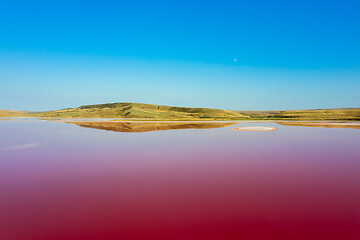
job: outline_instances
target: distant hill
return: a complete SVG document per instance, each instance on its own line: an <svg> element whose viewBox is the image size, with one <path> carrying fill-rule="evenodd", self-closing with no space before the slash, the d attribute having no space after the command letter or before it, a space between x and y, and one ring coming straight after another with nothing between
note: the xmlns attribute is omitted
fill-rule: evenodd
<svg viewBox="0 0 360 240"><path fill-rule="evenodd" d="M26 112L11 110L0 110L0 117L23 117L27 116L28 113Z"/></svg>
<svg viewBox="0 0 360 240"><path fill-rule="evenodd" d="M106 104L86 105L75 108L69 108L55 111L35 112L25 112L9 110L0 110L0 117L41 117L64 118L114 118L137 119L160 120L300 120L309 121L313 120L324 121L360 121L360 108L328 109L305 110L265 111L233 111L208 108L198 108L178 107L138 103L108 103Z"/></svg>
<svg viewBox="0 0 360 240"><path fill-rule="evenodd" d="M43 117L72 118L140 118L151 119L190 120L206 120L239 119L249 118L249 117L237 112L219 109L203 108L197 108L177 107L158 105L138 103L110 103L106 104L87 105L76 108L54 111L33 113L34 116Z"/></svg>
<svg viewBox="0 0 360 240"><path fill-rule="evenodd" d="M271 119L278 120L276 119L291 120L329 120L327 121L333 120L337 120L356 121L360 120L360 108L346 108L342 109L327 109L305 110L297 110L275 111L237 111L238 113L246 115L254 119Z"/></svg>
<svg viewBox="0 0 360 240"><path fill-rule="evenodd" d="M320 120L360 120L360 109L320 109L318 110L297 110L283 111L275 115L276 118L288 119L315 120L313 119Z"/></svg>
<svg viewBox="0 0 360 240"><path fill-rule="evenodd" d="M276 111L235 111L237 112L244 115L248 116L252 118L268 118L272 117L281 112L282 111L278 111L274 110Z"/></svg>

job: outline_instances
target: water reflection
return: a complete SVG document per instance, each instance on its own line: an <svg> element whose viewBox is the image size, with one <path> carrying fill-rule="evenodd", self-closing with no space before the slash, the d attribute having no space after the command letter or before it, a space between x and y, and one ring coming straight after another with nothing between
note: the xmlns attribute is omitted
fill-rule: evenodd
<svg viewBox="0 0 360 240"><path fill-rule="evenodd" d="M73 122L67 121L65 122L75 124L81 127L98 129L110 131L121 132L143 132L158 131L180 129L204 129L221 128L236 125L238 122L143 122L145 121L137 122L85 122L87 121L81 122Z"/></svg>
<svg viewBox="0 0 360 240"><path fill-rule="evenodd" d="M151 132L144 134L120 134L94 130L60 122L31 120L27 121L0 121L0 239L25 240L74 239L78 240L109 239L143 240L150 239L201 240L236 239L266 239L287 240L314 239L319 240L360 239L360 188L360 135L358 129L285 127L271 122L262 122L260 126L279 129L268 133L242 132L234 131L232 127L193 131L179 131ZM171 122L171 124L187 124L210 127L231 125L236 123L216 122ZM132 128L146 124L154 126L160 123L150 122L110 122ZM256 127L260 122L242 122L233 127ZM161 122L162 126L170 122Z"/></svg>

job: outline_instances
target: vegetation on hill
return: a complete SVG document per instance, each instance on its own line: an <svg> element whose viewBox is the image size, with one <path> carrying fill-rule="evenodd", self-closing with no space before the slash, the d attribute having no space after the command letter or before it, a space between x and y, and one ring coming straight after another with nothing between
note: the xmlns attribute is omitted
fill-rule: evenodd
<svg viewBox="0 0 360 240"><path fill-rule="evenodd" d="M263 119L280 120L278 119L287 120L308 120L331 121L338 121L342 120L351 121L356 121L360 120L360 108L350 108L348 109L329 109L307 110L297 110L275 111L236 111L242 114L247 115L253 119Z"/></svg>
<svg viewBox="0 0 360 240"><path fill-rule="evenodd" d="M283 119L287 119L292 120L290 119L303 120L356 120L360 120L360 109L321 109L319 110L299 110L283 111L275 115L274 117Z"/></svg>
<svg viewBox="0 0 360 240"><path fill-rule="evenodd" d="M281 112L282 111L235 111L237 112L244 115L248 116L252 118L268 118L272 117Z"/></svg>
<svg viewBox="0 0 360 240"><path fill-rule="evenodd" d="M27 116L27 112L24 112L12 110L0 110L0 117L23 117Z"/></svg>
<svg viewBox="0 0 360 240"><path fill-rule="evenodd" d="M76 108L55 111L34 113L34 116L43 117L72 118L141 118L150 119L193 120L199 119L204 120L241 119L250 118L237 112L225 110L206 108L198 108L176 107L149 104L135 103L108 103L110 104L87 105Z"/></svg>
<svg viewBox="0 0 360 240"><path fill-rule="evenodd" d="M86 105L75 108L71 108L54 111L38 112L24 112L8 110L0 110L0 117L38 117L61 118L115 118L157 120L243 120L302 120L309 121L313 120L320 121L360 121L360 108L338 109L299 110L273 111L234 111L206 108L197 108L177 107L138 103L106 103L108 104Z"/></svg>

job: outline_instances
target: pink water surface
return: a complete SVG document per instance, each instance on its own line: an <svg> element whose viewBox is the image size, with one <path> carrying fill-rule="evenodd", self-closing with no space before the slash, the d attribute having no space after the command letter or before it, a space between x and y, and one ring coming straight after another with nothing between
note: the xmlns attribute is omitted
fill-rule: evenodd
<svg viewBox="0 0 360 240"><path fill-rule="evenodd" d="M274 123L239 123L236 127L262 126L279 128L272 132L245 132L235 131L230 127L218 129L199 129L175 130L141 133L122 133L83 128L70 124L41 121L0 121L0 240L123 239L190 239L274 239L278 240L315 239L339 240L360 239L360 130L295 127L282 126Z"/></svg>

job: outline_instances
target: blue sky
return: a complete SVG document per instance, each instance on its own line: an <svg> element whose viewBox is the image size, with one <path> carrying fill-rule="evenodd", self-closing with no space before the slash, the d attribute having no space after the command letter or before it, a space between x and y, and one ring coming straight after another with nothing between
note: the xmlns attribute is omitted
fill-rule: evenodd
<svg viewBox="0 0 360 240"><path fill-rule="evenodd" d="M197 107L211 107L238 110L296 109L313 108L360 107L360 7L359 1L160 1L2 1L0 7L0 109L35 110L49 110L105 102L140 102L169 105Z"/></svg>

